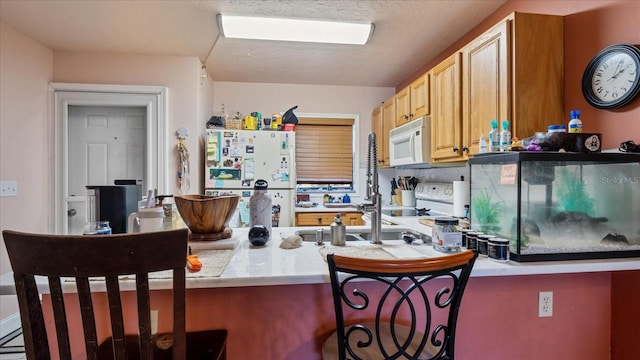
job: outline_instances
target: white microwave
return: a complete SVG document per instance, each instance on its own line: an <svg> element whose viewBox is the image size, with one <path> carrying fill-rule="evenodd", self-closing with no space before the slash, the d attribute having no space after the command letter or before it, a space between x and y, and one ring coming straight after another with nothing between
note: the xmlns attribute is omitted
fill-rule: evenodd
<svg viewBox="0 0 640 360"><path fill-rule="evenodd" d="M408 123L390 130L389 139L389 147L390 165L394 166L422 164L431 162L430 139L430 117L421 117Z"/></svg>

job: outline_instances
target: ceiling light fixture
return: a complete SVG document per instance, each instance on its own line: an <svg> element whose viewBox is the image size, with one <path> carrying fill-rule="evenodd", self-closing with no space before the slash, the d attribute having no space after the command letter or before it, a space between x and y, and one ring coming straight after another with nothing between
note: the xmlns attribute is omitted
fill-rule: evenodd
<svg viewBox="0 0 640 360"><path fill-rule="evenodd" d="M219 14L218 19L221 33L227 38L267 40L309 42L364 45L370 38L374 29L374 25L370 23L350 23L327 21L292 19L242 16Z"/></svg>

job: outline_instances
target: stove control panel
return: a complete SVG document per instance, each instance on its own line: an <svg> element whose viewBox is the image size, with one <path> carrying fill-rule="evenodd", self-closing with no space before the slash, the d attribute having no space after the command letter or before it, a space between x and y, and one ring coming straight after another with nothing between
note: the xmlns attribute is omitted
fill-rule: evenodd
<svg viewBox="0 0 640 360"><path fill-rule="evenodd" d="M418 183L415 189L415 197L418 199L439 201L446 202L453 202L453 183Z"/></svg>

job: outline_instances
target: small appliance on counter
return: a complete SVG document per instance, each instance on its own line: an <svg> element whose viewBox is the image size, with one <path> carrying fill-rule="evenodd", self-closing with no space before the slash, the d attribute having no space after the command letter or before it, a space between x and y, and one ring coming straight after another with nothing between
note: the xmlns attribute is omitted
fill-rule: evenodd
<svg viewBox="0 0 640 360"><path fill-rule="evenodd" d="M116 234L127 232L127 223L129 214L138 211L138 202L142 197L142 190L140 184L132 185L92 185L86 186L88 203L87 204L87 221L109 221L112 233Z"/></svg>

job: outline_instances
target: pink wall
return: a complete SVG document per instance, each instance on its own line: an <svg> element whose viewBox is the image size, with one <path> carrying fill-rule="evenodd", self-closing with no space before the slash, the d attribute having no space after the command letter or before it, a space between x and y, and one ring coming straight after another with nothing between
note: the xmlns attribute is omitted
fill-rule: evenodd
<svg viewBox="0 0 640 360"><path fill-rule="evenodd" d="M462 360L490 359L495 360L559 359L574 360L600 360L609 358L611 333L610 328L611 318L610 273L557 274L556 275L471 278L464 296L459 316L456 345L456 358ZM322 341L336 328L329 284L237 288L197 289L187 291L187 330L224 328L229 330L228 359L319 360ZM152 295L152 308L159 309L159 332L170 330L171 299L168 291L161 291ZM553 291L554 299L553 318L538 318L538 291ZM72 343L76 356L83 354L83 344L76 340ZM135 307L134 296L126 296L122 303ZM135 316L131 313L129 327L135 329ZM94 299L96 306L105 306L105 300ZM53 331L53 323L48 323L49 328ZM79 334L71 339L82 338Z"/></svg>
<svg viewBox="0 0 640 360"><path fill-rule="evenodd" d="M0 92L0 181L18 181L18 197L0 197L0 229L9 229L48 232L48 209L49 173L48 128L47 121L48 84L52 77L53 67L53 55L52 51L19 33L7 25L0 22ZM0 320L17 310L17 303L13 296L0 296ZM10 271L10 266L3 242L0 246L0 275Z"/></svg>
<svg viewBox="0 0 640 360"><path fill-rule="evenodd" d="M415 75L398 85L397 89L401 89L422 73L437 64L449 55L514 11L558 15L565 16L564 30L565 56L565 109L567 119L559 119L568 122L570 109L581 109L584 132L599 132L603 134L603 149L618 148L621 142L631 139L640 144L640 99L618 110L600 110L592 107L584 100L581 90L581 81L584 70L590 59L600 50L614 43L628 43L640 45L640 2L623 0L544 1L532 0L510 0L475 28L452 45L432 61L424 65Z"/></svg>
<svg viewBox="0 0 640 360"><path fill-rule="evenodd" d="M101 54L55 52L54 57L53 82L76 83L133 85L155 85L168 87L168 144L167 148L169 183L169 193L179 194L174 169L177 169L178 157L176 150L176 130L180 127L188 128L190 135L185 142L190 152L190 161L192 168L190 193L199 193L204 181L199 170L202 159L200 148L200 136L210 115L212 94L211 79L201 79L201 62L195 57Z"/></svg>

